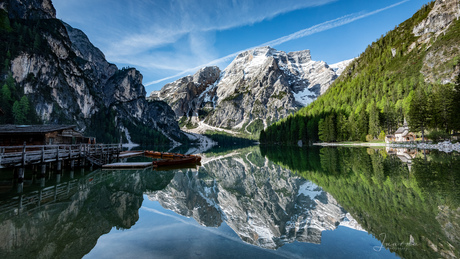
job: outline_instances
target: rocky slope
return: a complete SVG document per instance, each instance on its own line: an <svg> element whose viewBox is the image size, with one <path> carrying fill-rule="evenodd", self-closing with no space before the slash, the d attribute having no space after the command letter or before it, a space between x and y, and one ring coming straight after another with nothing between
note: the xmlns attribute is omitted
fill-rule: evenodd
<svg viewBox="0 0 460 259"><path fill-rule="evenodd" d="M424 46L428 50L423 61L423 65L421 72L424 76L426 81L431 83L440 82L444 84L455 82L455 78L460 72L460 66L457 64L460 56L460 46L457 39L444 37L448 28L455 26L454 23L459 20L460 14L460 3L456 0L439 0L434 3L433 8L425 19L415 26L412 31L415 37L419 37L416 42L412 43L411 48ZM460 33L458 28L456 33ZM409 51L413 50L409 47Z"/></svg>
<svg viewBox="0 0 460 259"><path fill-rule="evenodd" d="M119 70L115 65L107 62L103 53L91 43L84 33L56 19L55 10L50 0L32 0L28 1L14 0L8 0L0 5L2 9L8 13L10 23L17 22L33 28L38 31L42 44L41 51L34 51L24 48L11 58L9 66L13 77L18 86L24 89L24 93L33 105L41 121L48 123L68 123L77 124L79 129L96 134L100 131L110 134L116 139L115 135L127 128L132 131L139 131L146 128L162 134L171 141L180 141L184 136L180 131L171 109L164 102L147 102L141 73L133 68ZM108 125L115 125L107 130L99 128ZM93 118L104 118L103 122Z"/></svg>
<svg viewBox="0 0 460 259"><path fill-rule="evenodd" d="M268 47L262 47L240 53L226 69L220 73L219 68L215 67L207 67L200 70L193 76L188 76L166 85L160 91L152 92L151 98L165 101L170 104L182 123L194 127L203 122L211 126L230 129L247 133L255 133L281 118L285 117L316 99L320 94L324 93L348 63L340 64L334 69L330 67L323 61L312 61L309 50L287 53Z"/></svg>
<svg viewBox="0 0 460 259"><path fill-rule="evenodd" d="M201 224L210 227L218 227L225 221L239 236L245 242L265 248L276 249L287 243L291 243L295 241L321 244L321 232L325 230L334 230L340 225L362 230L358 223L342 208L332 196L313 183L297 176L293 176L289 170L284 169L261 156L260 151L256 148L249 148L235 151L222 157L204 157L198 173L190 172L178 172L165 189L148 193L149 199L158 201L163 207L188 217L192 217Z"/></svg>

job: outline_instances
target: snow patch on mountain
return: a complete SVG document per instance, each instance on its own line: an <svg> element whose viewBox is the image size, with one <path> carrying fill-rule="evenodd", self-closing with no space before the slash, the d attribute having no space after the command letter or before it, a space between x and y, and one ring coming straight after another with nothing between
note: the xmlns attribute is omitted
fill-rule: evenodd
<svg viewBox="0 0 460 259"><path fill-rule="evenodd" d="M318 196L323 192L321 187L317 186L317 185L310 181L307 181L299 187L298 196L303 195L306 197L310 197L311 200L315 200L317 196Z"/></svg>
<svg viewBox="0 0 460 259"><path fill-rule="evenodd" d="M206 67L199 70L196 74L179 79L174 82L167 84L159 91L152 93L151 98L166 101L176 113L177 119L182 121L185 125L201 128L194 133L201 133L203 127L212 127L254 134L272 123L288 116L294 112L314 101L319 95L323 94L351 61L340 62L331 67L323 61L313 61L309 50L305 50L288 53L271 48L267 46L241 52L222 72L216 67Z"/></svg>
<svg viewBox="0 0 460 259"><path fill-rule="evenodd" d="M351 62L354 61L355 58L351 59L343 61L330 65L328 66L335 71L338 76L340 76L342 73Z"/></svg>

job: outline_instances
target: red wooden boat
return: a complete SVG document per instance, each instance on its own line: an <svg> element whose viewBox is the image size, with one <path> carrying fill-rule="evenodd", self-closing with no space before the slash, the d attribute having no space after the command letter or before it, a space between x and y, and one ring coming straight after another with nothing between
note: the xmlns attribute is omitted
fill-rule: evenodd
<svg viewBox="0 0 460 259"><path fill-rule="evenodd" d="M144 154L145 156L149 156L151 157L167 159L174 160L180 160L194 157L198 162L201 161L201 157L196 155L187 155L176 153L159 152L153 151L145 151Z"/></svg>

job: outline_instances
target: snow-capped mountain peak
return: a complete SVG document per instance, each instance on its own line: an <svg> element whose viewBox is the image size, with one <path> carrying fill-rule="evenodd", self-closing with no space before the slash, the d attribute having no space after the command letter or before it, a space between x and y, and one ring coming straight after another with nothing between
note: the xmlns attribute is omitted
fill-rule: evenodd
<svg viewBox="0 0 460 259"><path fill-rule="evenodd" d="M184 77L172 83L165 85L161 91L151 94L157 99L164 100L170 104L178 117L185 116L189 124L206 124L210 126L254 133L276 121L283 118L314 101L319 95L325 92L343 69L346 63L339 63L332 67L328 66L324 61L313 61L309 50L305 50L286 53L267 46L241 52L220 74L215 67L202 69L193 76ZM207 70L216 71L208 76Z"/></svg>

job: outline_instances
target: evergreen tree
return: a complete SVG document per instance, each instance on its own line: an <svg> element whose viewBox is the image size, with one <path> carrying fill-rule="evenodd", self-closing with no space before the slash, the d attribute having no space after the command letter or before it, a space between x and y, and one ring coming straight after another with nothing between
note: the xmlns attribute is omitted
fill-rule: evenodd
<svg viewBox="0 0 460 259"><path fill-rule="evenodd" d="M452 129L456 131L460 131L460 73L457 77L453 93L452 104L453 107L451 115L452 127Z"/></svg>
<svg viewBox="0 0 460 259"><path fill-rule="evenodd" d="M13 105L12 111L14 120L15 125L16 124L24 124L25 119L25 115L22 110L21 107L20 103L17 101L15 101Z"/></svg>
<svg viewBox="0 0 460 259"><path fill-rule="evenodd" d="M422 140L425 140L424 136L424 132L428 124L429 119L428 102L427 97L423 89L418 89L415 93L414 97L411 101L408 114L408 122L409 126L412 131L422 131Z"/></svg>
<svg viewBox="0 0 460 259"><path fill-rule="evenodd" d="M262 143L266 143L267 142L265 130L262 130L260 133L259 137L259 141Z"/></svg>
<svg viewBox="0 0 460 259"><path fill-rule="evenodd" d="M26 116L29 114L30 104L29 106L29 101L27 97L27 96L24 95L21 99L20 102L20 106L25 117Z"/></svg>
<svg viewBox="0 0 460 259"><path fill-rule="evenodd" d="M6 105L7 104L12 100L11 97L11 92L7 84L4 84L2 88L1 93L2 105Z"/></svg>
<svg viewBox="0 0 460 259"><path fill-rule="evenodd" d="M380 131L379 122L379 113L376 106L374 102L371 102L369 106L368 112L369 114L369 134L373 136L371 137L377 137Z"/></svg>
<svg viewBox="0 0 460 259"><path fill-rule="evenodd" d="M451 124L451 115L453 111L454 101L453 102L454 92L453 88L449 85L443 85L439 84L434 87L432 96L431 109L431 116L433 116L432 125L434 128L438 128L443 129L446 133L450 134Z"/></svg>
<svg viewBox="0 0 460 259"><path fill-rule="evenodd" d="M298 116L299 124L299 129L298 134L299 132L298 138L300 141L301 139L303 143L305 143L307 139L307 133L306 124L304 120L303 120L301 116Z"/></svg>
<svg viewBox="0 0 460 259"><path fill-rule="evenodd" d="M41 36L37 33L36 33L34 38L34 42L33 47L34 45L34 51L39 51L41 47Z"/></svg>

